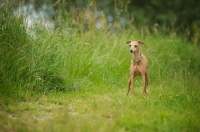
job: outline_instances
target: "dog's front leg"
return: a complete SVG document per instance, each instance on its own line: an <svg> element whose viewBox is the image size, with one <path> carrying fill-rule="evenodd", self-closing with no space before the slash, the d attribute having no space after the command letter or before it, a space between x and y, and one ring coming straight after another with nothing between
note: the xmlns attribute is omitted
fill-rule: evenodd
<svg viewBox="0 0 200 132"><path fill-rule="evenodd" d="M134 82L133 77L134 79L134 75L131 75L128 82L128 90L126 95L128 96L129 93L131 88L133 89Z"/></svg>

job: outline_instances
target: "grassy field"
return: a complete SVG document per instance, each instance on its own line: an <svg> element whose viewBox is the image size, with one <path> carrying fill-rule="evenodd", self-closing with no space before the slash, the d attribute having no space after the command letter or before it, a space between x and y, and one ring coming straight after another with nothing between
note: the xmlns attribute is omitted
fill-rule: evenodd
<svg viewBox="0 0 200 132"><path fill-rule="evenodd" d="M27 131L39 132L46 131L69 131L80 132L95 131L99 132L112 131L153 131L164 131L169 132L176 131L189 131L196 132L200 131L200 116L199 112L200 108L200 82L200 67L199 48L187 41L172 31L171 34L165 35L158 31L151 32L146 28L138 30L134 28L114 34L110 34L107 30L90 30L86 32L77 32L73 29L55 30L54 32L43 29L35 28L34 31L37 37L33 38L27 33L26 28L22 26L23 20L10 18L1 22L0 34L0 72L1 76L0 107L0 131L4 132ZM129 51L129 46L125 44L127 40L139 40L143 41L145 44L141 46L141 52L146 55L149 61L149 85L147 88L148 95L142 95L142 87L141 78L136 78L134 93L126 97L127 84L129 76L129 69L131 58Z"/></svg>

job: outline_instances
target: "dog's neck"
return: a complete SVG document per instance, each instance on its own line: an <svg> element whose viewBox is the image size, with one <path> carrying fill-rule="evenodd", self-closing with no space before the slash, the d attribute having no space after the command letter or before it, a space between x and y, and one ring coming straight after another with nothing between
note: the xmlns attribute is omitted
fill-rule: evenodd
<svg viewBox="0 0 200 132"><path fill-rule="evenodd" d="M140 50L138 48L138 50L133 53L132 52L133 61L137 63L141 61L142 60L142 56Z"/></svg>

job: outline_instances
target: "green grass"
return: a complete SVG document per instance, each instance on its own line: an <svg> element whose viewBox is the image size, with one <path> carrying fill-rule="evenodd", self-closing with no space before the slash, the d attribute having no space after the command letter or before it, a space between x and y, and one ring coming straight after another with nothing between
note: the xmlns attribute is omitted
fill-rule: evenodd
<svg viewBox="0 0 200 132"><path fill-rule="evenodd" d="M105 30L97 30L93 29L83 33L77 33L75 29L56 30L53 32L37 28L34 30L37 37L34 39L27 34L25 27L22 27L22 19L8 18L14 20L10 23L1 21L0 50L0 80L1 84L0 99L0 131L39 131L70 131L74 132L85 131L149 131L165 131L169 132L174 131L200 131L200 116L199 112L200 108L199 104L200 100L199 94L200 68L199 49L189 42L185 41L173 31L170 35L165 36L158 32L151 33L145 28L140 30L132 29L114 34L110 34ZM145 44L141 46L141 50L147 57L149 61L149 77L148 96L142 95L142 85L140 77L135 79L135 90L134 95L125 96L126 94L131 56L128 45L124 44L129 40L142 40Z"/></svg>
<svg viewBox="0 0 200 132"><path fill-rule="evenodd" d="M41 96L41 97L24 100L17 103L7 105L3 105L1 113L2 118L1 123L3 127L2 131L16 130L17 131L93 131L199 131L199 101L198 94L199 96L198 88L179 88L179 90L174 90L174 88L155 86L149 85L149 96L144 96L140 93L141 89L137 88L134 96L131 95L127 97L125 95L126 90L124 89L113 90L109 92L105 92L100 94L92 92L74 92L69 94L59 93L55 93ZM198 82L194 81L193 84L198 86Z"/></svg>

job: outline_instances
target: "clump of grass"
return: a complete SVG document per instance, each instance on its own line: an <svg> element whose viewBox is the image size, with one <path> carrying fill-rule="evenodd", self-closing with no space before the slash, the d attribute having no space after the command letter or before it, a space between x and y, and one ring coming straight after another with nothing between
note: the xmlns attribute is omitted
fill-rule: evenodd
<svg viewBox="0 0 200 132"><path fill-rule="evenodd" d="M0 61L1 65L0 70L0 78L1 92L11 91L14 89L10 90L16 85L19 86L27 81L26 78L29 78L28 71L29 71L30 61L30 57L28 53L28 49L29 50L31 46L29 44L29 38L27 34L26 33L26 28L23 24L23 19L19 18L15 18L9 15L10 14L5 14L1 17L0 26L1 24L0 31L0 44L1 48L0 53Z"/></svg>
<svg viewBox="0 0 200 132"><path fill-rule="evenodd" d="M1 65L0 70L0 79L1 93L8 96L12 96L23 91L36 91L46 93L49 91L67 91L71 89L71 85L69 77L66 78L64 63L63 57L64 49L60 42L59 34L53 35L53 32L50 36L47 32L40 33L36 39L31 38L27 30L26 24L23 20L23 17L17 18L9 13L5 11L1 7L2 12L6 12L1 17L0 26L1 24L0 31L0 44L1 48L0 53L0 61ZM46 37L45 39L41 37Z"/></svg>
<svg viewBox="0 0 200 132"><path fill-rule="evenodd" d="M65 65L64 58L64 54L65 49L64 45L61 45L62 39L63 38L59 38L60 35L56 33L55 34L45 31L39 30L38 32L36 29L35 33L40 32L35 40L34 39L32 45L33 47L30 52L32 59L32 64L31 71L35 77L33 82L30 86L31 89L34 90L41 92L45 92L43 93L45 94L51 91L66 91L70 89L71 87L66 83L70 83L68 76L67 78L66 70L64 66Z"/></svg>

